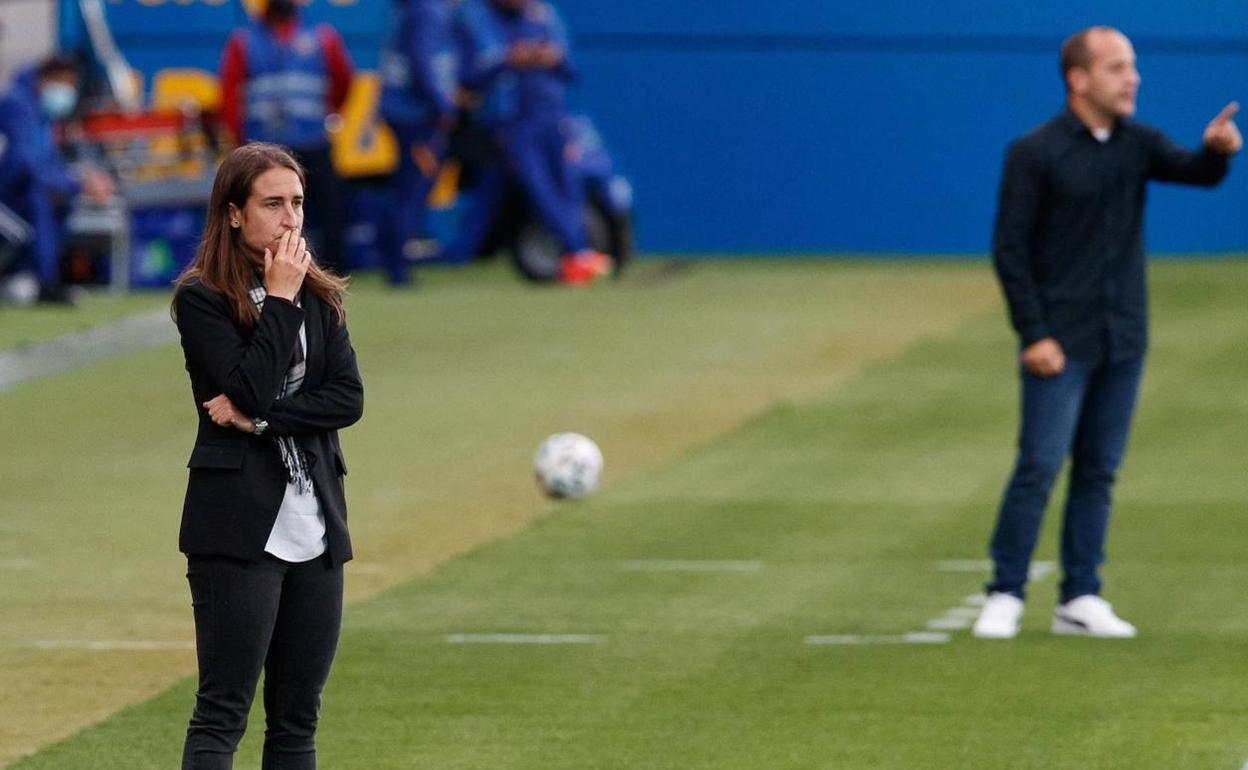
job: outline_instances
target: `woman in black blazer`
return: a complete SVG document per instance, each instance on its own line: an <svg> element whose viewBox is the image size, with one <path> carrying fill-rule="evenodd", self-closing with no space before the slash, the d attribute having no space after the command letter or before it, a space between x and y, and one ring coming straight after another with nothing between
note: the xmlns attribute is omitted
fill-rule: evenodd
<svg viewBox="0 0 1248 770"><path fill-rule="evenodd" d="M183 770L231 769L261 671L265 672L264 702L266 718L263 769L310 770L316 766L315 737L321 695L336 647L341 619L343 563L351 558L343 483L346 468L336 431L355 423L362 415L363 387L346 327L342 296L347 282L315 265L303 239L304 170L282 147L258 143L241 146L227 156L216 175L202 242L193 262L177 280L173 306L198 415L198 435L191 455L179 546L186 555L196 628L199 686L183 754Z"/></svg>

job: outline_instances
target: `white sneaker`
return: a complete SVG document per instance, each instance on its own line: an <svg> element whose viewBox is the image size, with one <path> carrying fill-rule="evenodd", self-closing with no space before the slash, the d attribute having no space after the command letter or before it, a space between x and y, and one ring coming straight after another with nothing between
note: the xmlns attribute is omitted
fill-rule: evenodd
<svg viewBox="0 0 1248 770"><path fill-rule="evenodd" d="M987 597L980 614L972 628L972 635L978 638L991 639L1013 639L1019 632L1024 603L1021 599L1009 593L993 592Z"/></svg>
<svg viewBox="0 0 1248 770"><path fill-rule="evenodd" d="M1078 597L1058 606L1055 610L1051 633L1063 635L1078 635L1105 638L1132 638L1136 636L1136 628L1116 615L1109 603L1099 596L1089 594Z"/></svg>

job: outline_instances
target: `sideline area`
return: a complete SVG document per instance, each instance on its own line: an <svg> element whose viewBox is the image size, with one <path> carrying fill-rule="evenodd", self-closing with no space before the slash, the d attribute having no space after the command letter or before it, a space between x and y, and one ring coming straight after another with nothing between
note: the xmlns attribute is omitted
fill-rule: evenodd
<svg viewBox="0 0 1248 770"><path fill-rule="evenodd" d="M535 445L548 433L574 428L595 437L607 455L606 488L670 461L782 404L812 399L871 365L898 356L916 341L949 333L967 319L999 307L995 287L984 264L769 261L699 263L671 280L651 280L662 264L641 264L621 281L579 292L525 285L491 267L440 274L415 293L398 293L360 281L348 302L350 325L366 384L365 418L342 436L351 473L347 481L358 560L348 568L348 599L357 603L489 541L520 531L553 508L535 492L528 469ZM0 630L0 762L10 761L161 691L194 669L184 564L176 551L177 514L194 427L180 352L173 344L117 357L0 392L0 432L26 441L4 447L0 478L5 490L0 557L0 615L15 619Z"/></svg>
<svg viewBox="0 0 1248 770"><path fill-rule="evenodd" d="M842 267L803 271L804 284L751 275L760 295L738 292L743 272L715 269L691 277L727 303L708 310L687 290L612 298L619 286L594 298L604 308L629 307L640 319L633 331L654 332L649 309L661 309L668 334L606 353L588 344L546 339L538 346L499 332L510 350L492 349L480 325L460 315L466 336L438 347L426 333L387 348L363 324L356 342L373 356L418 350L431 394L402 382L408 412L385 412L362 437L392 452L415 443L422 452L385 457L358 443L348 448L353 490L399 485L420 504L352 508L373 556L383 532L407 531L405 548L446 548L457 525L482 535L476 548L350 606L319 740L321 763L336 770L678 768L685 770L997 767L1006 756L1013 770L1065 767L1240 767L1248 753L1238 726L1248 703L1240 674L1248 619L1240 587L1248 576L1238 538L1248 490L1241 459L1248 454L1248 363L1239 352L1248 327L1241 296L1248 262L1158 265L1153 277L1154 344L1131 452L1121 478L1106 574L1108 595L1142 630L1137 640L1057 638L1047 631L1056 583L1057 526L1045 527L1021 636L1009 644L973 639L962 626L984 579L983 544L1009 464L1017 415L1012 338L997 308L957 321L938 309L959 295L964 308L977 302L975 275L914 265L901 272L943 290L933 294L893 275ZM176 765L194 682L184 679L17 764L13 770L161 770ZM557 506L543 504L508 447L553 413L600 439L607 451L608 483L598 496ZM694 375L726 393L749 386L762 410L701 440L667 444L634 465L619 458L630 445L693 432L683 421L715 414L716 398L689 399ZM862 355L853 367L845 353L910 328L848 298L891 291L884 313L923 305L929 323L894 355ZM618 387L582 392L625 363L634 364L623 382L665 421L658 431L637 435L639 413ZM525 332L541 331L554 310L583 300L561 293L529 296ZM356 564L355 580L413 570L412 557ZM489 528L496 507L534 512L509 538ZM81 653L141 670L154 651L108 649ZM255 709L238 765L256 767L263 719ZM493 408L481 396L505 397L510 384L538 416ZM523 320L501 291L487 307L499 323ZM103 626L86 612L62 639L83 639ZM374 402L389 400L388 364L374 367ZM426 515L462 499L464 516L443 522ZM786 397L821 378L832 384L805 397ZM97 576L109 574L98 558L77 565ZM807 313L813 294L838 303ZM165 579L150 557L146 582ZM807 370L791 362L815 349ZM451 401L451 384L471 392ZM539 361L503 361L522 352Z"/></svg>

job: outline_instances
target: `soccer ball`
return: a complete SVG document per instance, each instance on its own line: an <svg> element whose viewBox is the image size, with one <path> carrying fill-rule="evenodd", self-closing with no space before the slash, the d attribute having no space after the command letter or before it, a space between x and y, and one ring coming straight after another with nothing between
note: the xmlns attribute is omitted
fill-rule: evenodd
<svg viewBox="0 0 1248 770"><path fill-rule="evenodd" d="M581 434L568 432L551 435L541 443L534 458L533 467L538 484L547 495L554 498L578 498L588 495L596 489L599 483L603 466L603 457L599 448L592 440Z"/></svg>

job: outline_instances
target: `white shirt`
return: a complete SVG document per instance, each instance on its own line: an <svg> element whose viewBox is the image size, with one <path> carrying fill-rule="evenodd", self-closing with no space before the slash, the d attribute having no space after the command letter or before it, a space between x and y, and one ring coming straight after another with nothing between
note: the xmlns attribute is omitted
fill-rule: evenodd
<svg viewBox="0 0 1248 770"><path fill-rule="evenodd" d="M265 547L266 552L282 560L293 563L306 562L323 554L327 549L326 526L314 489L305 494L300 493L296 485L288 481L285 493L274 524ZM305 353L305 362L308 355L306 340L306 325L300 325L300 337Z"/></svg>

